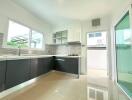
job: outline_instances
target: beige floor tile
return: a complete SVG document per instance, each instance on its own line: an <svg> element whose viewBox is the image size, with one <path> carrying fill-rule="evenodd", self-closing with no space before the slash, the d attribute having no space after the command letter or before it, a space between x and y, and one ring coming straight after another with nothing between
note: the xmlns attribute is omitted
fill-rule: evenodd
<svg viewBox="0 0 132 100"><path fill-rule="evenodd" d="M84 93L83 89L84 91L86 88L86 86L85 88L83 84L87 81L83 81L83 78L78 79L74 77L70 76L67 75L67 74L56 72L52 72L54 73L50 73L46 76L41 77L37 82L33 83L35 85L29 86L28 86L16 92L9 95L2 99L0 100L83 100L83 99L79 99L81 98L81 94L85 94ZM85 98L84 100L87 100ZM83 77L82 75L81 77Z"/></svg>
<svg viewBox="0 0 132 100"><path fill-rule="evenodd" d="M99 75L97 75L97 72L95 77L92 73L92 75L81 75L79 79L76 78L67 74L59 72L52 72L40 77L34 82L20 89L1 99L2 100L129 100L117 87L113 82L108 79L108 77L103 77Z"/></svg>

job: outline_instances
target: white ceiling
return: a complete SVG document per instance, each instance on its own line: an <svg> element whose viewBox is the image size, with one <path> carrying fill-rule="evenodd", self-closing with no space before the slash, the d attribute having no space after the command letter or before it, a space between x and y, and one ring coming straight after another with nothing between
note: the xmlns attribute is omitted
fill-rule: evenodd
<svg viewBox="0 0 132 100"><path fill-rule="evenodd" d="M58 20L66 19L77 20L84 20L94 18L99 16L103 16L109 14L111 14L113 10L115 10L117 6L121 4L126 0L12 0L14 1L21 6L27 10L28 10L34 14L36 16L42 19L47 19L45 20L52 22L50 23L54 23L58 22Z"/></svg>

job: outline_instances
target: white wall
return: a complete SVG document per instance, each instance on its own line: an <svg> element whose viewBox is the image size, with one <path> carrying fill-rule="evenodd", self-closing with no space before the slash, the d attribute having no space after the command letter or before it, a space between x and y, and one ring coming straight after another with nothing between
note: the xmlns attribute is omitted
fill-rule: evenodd
<svg viewBox="0 0 132 100"><path fill-rule="evenodd" d="M115 42L115 33L114 28L115 26L124 15L128 10L129 8L130 10L130 4L132 4L132 1L131 0L127 0L125 1L124 1L123 5L119 5L121 6L117 8L119 9L116 9L112 17L111 32L111 53L112 67L111 71L112 73L112 80L115 81L116 79L116 59L115 54L116 56L115 49L115 44L114 46Z"/></svg>
<svg viewBox="0 0 132 100"><path fill-rule="evenodd" d="M63 19L61 23L60 20L55 26L54 24L53 31L54 32L58 31L67 30L71 28L71 27L75 27L75 26L79 28L82 27L80 25L80 21L76 20L73 20Z"/></svg>
<svg viewBox="0 0 132 100"><path fill-rule="evenodd" d="M91 66L91 63L93 66L91 67L94 67L94 65L92 64L94 60L95 62L96 60L94 59L97 59L97 57L94 57L97 55L98 55L99 52L94 52L94 56L93 55L93 52L89 52L87 55L87 35L88 32L103 31L107 31L108 33L107 32L108 37L107 35L108 39L107 37L109 43L107 48L108 52L107 55L108 59L105 58L106 54L107 53L102 53L103 58L101 59L105 59L109 61L108 62L108 65L106 63L107 63L106 61L105 64L105 65L103 64L104 67L106 65L108 66L108 71L109 71L109 67L111 67L110 64L111 63L110 60L111 58L108 56L111 55L110 48L109 49L110 45L109 47L110 41L110 36L109 38L110 32L111 17L111 15L107 15L99 18L101 18L101 26L97 27L92 27L91 22L91 20L84 21L82 24L82 37L81 35L82 39L82 42L85 46L82 47L82 55L83 57L82 66L84 66L83 69L85 72L86 74L87 70L87 56L88 54L88 56L93 56L92 58L89 59L89 57L88 59L89 61L88 62ZM97 64L95 65L96 67L97 65ZM93 63L95 64L96 62Z"/></svg>
<svg viewBox="0 0 132 100"><path fill-rule="evenodd" d="M45 21L41 20L34 16L30 13L24 9L13 2L11 1L13 0L1 0L0 3L0 32L7 34L8 30L8 20L11 19L27 26L38 31L43 32L46 40L44 41L49 42L51 42L51 38L48 37L51 37L51 29L52 29L51 25L50 25Z"/></svg>
<svg viewBox="0 0 132 100"><path fill-rule="evenodd" d="M83 34L82 35L83 41L82 41L85 45L87 41L88 40L84 37L86 37L86 33L91 32L102 31L106 30L109 31L110 29L111 19L111 15L107 15L105 16L100 16L101 20L101 25L97 27L92 27L92 25L91 21L92 19L86 21L82 22L82 28Z"/></svg>

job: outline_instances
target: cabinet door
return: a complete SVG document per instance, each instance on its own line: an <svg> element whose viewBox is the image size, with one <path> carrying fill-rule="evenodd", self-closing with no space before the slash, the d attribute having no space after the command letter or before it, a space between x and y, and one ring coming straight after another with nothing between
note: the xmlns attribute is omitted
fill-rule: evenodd
<svg viewBox="0 0 132 100"><path fill-rule="evenodd" d="M44 69L44 73L47 73L53 69L53 58L51 57L47 58L43 58Z"/></svg>
<svg viewBox="0 0 132 100"><path fill-rule="evenodd" d="M66 62L66 66L67 64L66 68L66 72L74 74L78 74L79 68L79 59L77 58L66 58L65 60Z"/></svg>
<svg viewBox="0 0 132 100"><path fill-rule="evenodd" d="M68 33L68 42L74 42L78 41L81 42L81 30L80 25L72 25L74 26L69 26Z"/></svg>
<svg viewBox="0 0 132 100"><path fill-rule="evenodd" d="M5 79L6 67L6 61L0 61L0 92L4 90L5 83Z"/></svg>
<svg viewBox="0 0 132 100"><path fill-rule="evenodd" d="M67 58L57 57L56 60L56 69L57 71L61 71L74 74L78 74L79 63L78 58Z"/></svg>
<svg viewBox="0 0 132 100"><path fill-rule="evenodd" d="M55 70L60 71L66 72L64 71L66 71L65 67L66 69L66 65L65 58L60 57L56 57L55 62L56 66Z"/></svg>
<svg viewBox="0 0 132 100"><path fill-rule="evenodd" d="M30 60L28 59L22 59L20 60L11 60L7 61L7 65L6 80L6 89L10 88L21 83L26 81L29 80L30 70Z"/></svg>
<svg viewBox="0 0 132 100"><path fill-rule="evenodd" d="M37 76L39 76L43 74L44 73L44 69L43 58L38 58L38 69Z"/></svg>
<svg viewBox="0 0 132 100"><path fill-rule="evenodd" d="M37 77L38 73L38 58L34 58L36 59L31 59L30 62L30 79Z"/></svg>
<svg viewBox="0 0 132 100"><path fill-rule="evenodd" d="M52 65L53 61L52 57L47 57L49 58L38 58L38 75L41 75L48 72L54 68L52 66L54 65Z"/></svg>

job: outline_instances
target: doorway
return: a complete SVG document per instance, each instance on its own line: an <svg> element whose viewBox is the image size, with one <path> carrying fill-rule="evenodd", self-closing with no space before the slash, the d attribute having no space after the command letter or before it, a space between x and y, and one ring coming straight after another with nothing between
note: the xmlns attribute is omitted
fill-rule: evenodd
<svg viewBox="0 0 132 100"><path fill-rule="evenodd" d="M87 33L87 73L89 76L96 77L108 77L108 71L107 64L108 66L107 61L107 32L105 31L100 31L98 32L93 32Z"/></svg>

